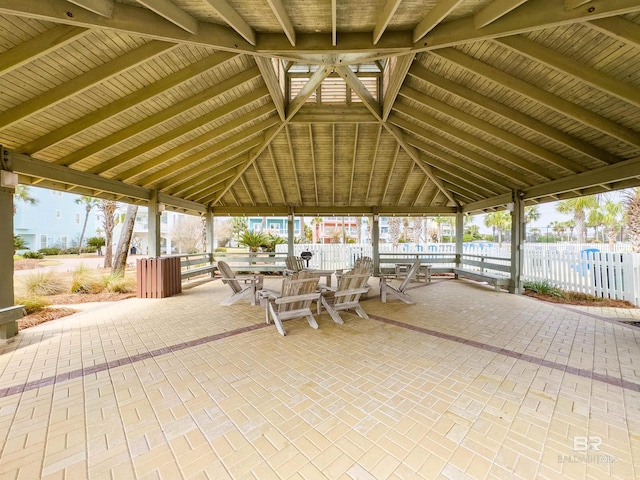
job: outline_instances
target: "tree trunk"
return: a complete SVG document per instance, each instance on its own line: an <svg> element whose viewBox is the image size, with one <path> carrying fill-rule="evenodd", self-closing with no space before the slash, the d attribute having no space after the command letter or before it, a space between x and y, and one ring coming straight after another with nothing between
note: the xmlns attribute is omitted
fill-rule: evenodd
<svg viewBox="0 0 640 480"><path fill-rule="evenodd" d="M133 231L138 208L138 205L128 205L121 234L119 240L113 264L112 273L124 273Z"/></svg>
<svg viewBox="0 0 640 480"><path fill-rule="evenodd" d="M100 207L104 215L103 223L105 238L105 251L104 268L111 268L112 264L113 232L115 225L115 213L117 206L117 202L110 200L102 200Z"/></svg>
<svg viewBox="0 0 640 480"><path fill-rule="evenodd" d="M82 231L80 237L78 248L78 254L81 255L82 247L82 245L86 231L87 223L88 223L88 219L91 209L91 207L87 205L85 217Z"/></svg>

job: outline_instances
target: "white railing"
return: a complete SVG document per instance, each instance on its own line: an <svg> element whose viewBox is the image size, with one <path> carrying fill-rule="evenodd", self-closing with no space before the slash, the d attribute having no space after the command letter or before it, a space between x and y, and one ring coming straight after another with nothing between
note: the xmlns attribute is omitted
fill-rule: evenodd
<svg viewBox="0 0 640 480"><path fill-rule="evenodd" d="M626 300L640 307L640 294L637 290L640 286L640 254L632 253L620 253L584 251L542 250L526 250L523 260L523 281L546 281L563 290L581 292L605 298Z"/></svg>

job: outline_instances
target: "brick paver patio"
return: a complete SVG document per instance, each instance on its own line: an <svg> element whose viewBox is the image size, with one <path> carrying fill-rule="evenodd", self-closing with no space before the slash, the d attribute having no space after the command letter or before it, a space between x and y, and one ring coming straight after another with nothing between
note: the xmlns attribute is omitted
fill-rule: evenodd
<svg viewBox="0 0 640 480"><path fill-rule="evenodd" d="M414 306L394 301L383 305L377 297L377 284L372 279L373 290L363 305L371 320L346 313L344 326L334 324L326 312L317 317L320 328L313 331L304 319L285 322L287 337L280 336L273 325L264 324L264 308L241 304L223 308L219 304L231 291L218 281L202 284L168 299L134 299L96 306L77 314L23 331L14 342L0 347L0 479L180 479L237 479L584 478L638 478L640 474L640 329L620 323L626 318L640 320L638 311L558 306L504 293L471 282L444 280L414 286L409 292L418 301ZM277 288L279 280L268 278L267 287Z"/></svg>

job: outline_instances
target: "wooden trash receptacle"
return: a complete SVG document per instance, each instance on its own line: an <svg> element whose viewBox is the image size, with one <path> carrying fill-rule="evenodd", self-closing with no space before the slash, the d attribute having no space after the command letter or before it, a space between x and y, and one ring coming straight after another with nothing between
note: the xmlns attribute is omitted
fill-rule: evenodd
<svg viewBox="0 0 640 480"><path fill-rule="evenodd" d="M180 257L159 257L155 258L138 259L136 268L137 278L137 298L165 298L181 292L181 274Z"/></svg>

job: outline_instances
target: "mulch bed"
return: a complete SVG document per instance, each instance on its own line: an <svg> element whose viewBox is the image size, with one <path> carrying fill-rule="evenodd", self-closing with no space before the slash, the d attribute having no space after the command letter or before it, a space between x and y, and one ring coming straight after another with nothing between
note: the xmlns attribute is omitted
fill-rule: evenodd
<svg viewBox="0 0 640 480"><path fill-rule="evenodd" d="M571 305L604 307L623 308L638 308L628 301L606 298L594 297L588 295L572 292L565 292L564 296L561 297L541 294L526 290L524 295L548 302L553 303Z"/></svg>

